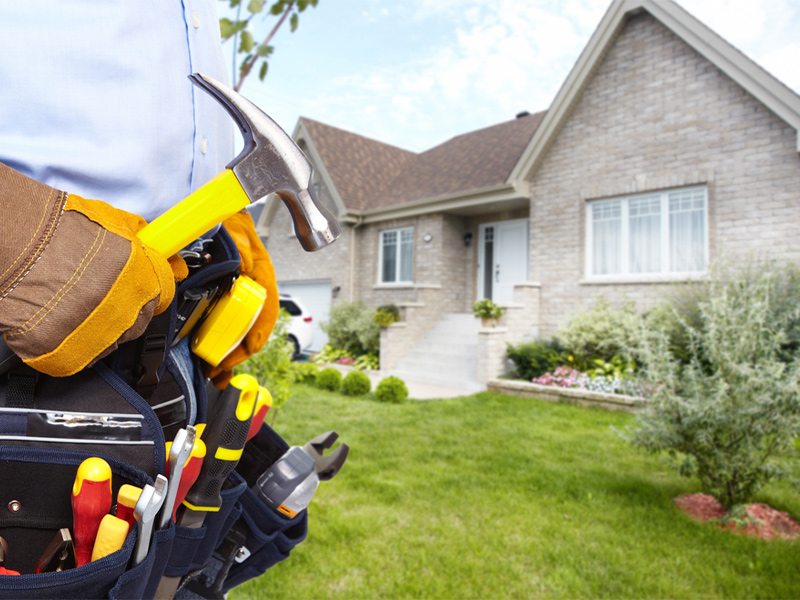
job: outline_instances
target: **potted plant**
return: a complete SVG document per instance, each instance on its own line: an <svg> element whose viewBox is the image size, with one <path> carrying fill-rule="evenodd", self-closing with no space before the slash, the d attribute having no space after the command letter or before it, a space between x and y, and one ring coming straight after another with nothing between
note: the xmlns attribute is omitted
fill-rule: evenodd
<svg viewBox="0 0 800 600"><path fill-rule="evenodd" d="M472 307L473 313L476 317L480 318L484 327L496 327L496 320L501 317L503 311L500 306L489 299L481 299L474 303Z"/></svg>

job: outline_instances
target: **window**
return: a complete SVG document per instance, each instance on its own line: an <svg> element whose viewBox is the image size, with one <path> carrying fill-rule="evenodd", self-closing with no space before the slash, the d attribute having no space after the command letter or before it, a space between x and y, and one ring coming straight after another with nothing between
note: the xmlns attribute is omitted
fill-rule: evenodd
<svg viewBox="0 0 800 600"><path fill-rule="evenodd" d="M613 199L588 202L587 208L587 274L594 277L681 274L704 273L708 262L707 210L707 191L705 187L694 187Z"/></svg>
<svg viewBox="0 0 800 600"><path fill-rule="evenodd" d="M380 283L386 283L413 282L414 228L410 227L380 232Z"/></svg>

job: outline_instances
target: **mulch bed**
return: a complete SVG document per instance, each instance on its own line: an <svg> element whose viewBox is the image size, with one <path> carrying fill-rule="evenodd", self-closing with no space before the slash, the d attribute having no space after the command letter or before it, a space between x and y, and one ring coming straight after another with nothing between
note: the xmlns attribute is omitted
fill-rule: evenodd
<svg viewBox="0 0 800 600"><path fill-rule="evenodd" d="M732 520L727 521L719 521L719 527L736 533L758 537L765 540L780 539L794 539L800 537L800 524L785 512L778 511L765 504L759 503L753 503L746 506L746 517L736 522ZM681 510L692 518L700 521L719 520L725 517L725 511L718 501L709 495L701 494L689 494L675 498L675 503Z"/></svg>

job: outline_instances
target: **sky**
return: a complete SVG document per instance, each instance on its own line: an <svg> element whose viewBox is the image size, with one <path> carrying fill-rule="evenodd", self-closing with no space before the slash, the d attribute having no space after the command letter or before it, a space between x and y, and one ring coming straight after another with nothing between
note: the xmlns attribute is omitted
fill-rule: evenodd
<svg viewBox="0 0 800 600"><path fill-rule="evenodd" d="M253 72L240 92L264 110L291 135L302 116L419 153L458 135L512 119L521 111L537 112L548 108L610 4L610 0L319 0L318 6L301 13L298 29L292 34L286 22L272 41L275 48L265 80L261 83ZM800 94L800 0L681 0L677 3L796 92ZM255 31L263 38L276 22L275 18L256 16ZM220 16L228 14L220 2ZM228 55L233 44L226 44Z"/></svg>

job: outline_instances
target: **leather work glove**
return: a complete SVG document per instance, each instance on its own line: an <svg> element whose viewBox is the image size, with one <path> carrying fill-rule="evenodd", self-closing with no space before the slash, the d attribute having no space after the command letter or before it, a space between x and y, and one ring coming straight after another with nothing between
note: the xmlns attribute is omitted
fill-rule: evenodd
<svg viewBox="0 0 800 600"><path fill-rule="evenodd" d="M53 376L67 376L77 372L114 350L118 344L141 336L152 316L168 309L175 292L175 277L182 278L187 275L186 264L177 256L170 262L136 238L136 233L147 224L140 216L116 209L101 201L86 199L51 188L0 163L0 328L9 347L32 368Z"/></svg>
<svg viewBox="0 0 800 600"><path fill-rule="evenodd" d="M266 300L259 316L242 341L217 367L208 367L206 374L218 389L224 389L232 377L232 369L253 354L261 350L269 338L277 320L279 312L278 290L273 266L269 256L255 229L255 225L251 216L245 209L223 221L223 225L235 242L240 255L240 274L250 277L266 289Z"/></svg>

